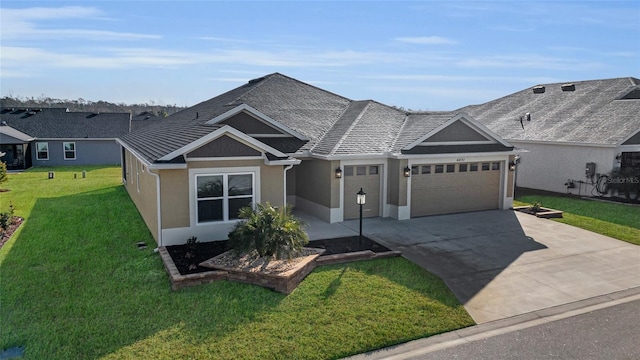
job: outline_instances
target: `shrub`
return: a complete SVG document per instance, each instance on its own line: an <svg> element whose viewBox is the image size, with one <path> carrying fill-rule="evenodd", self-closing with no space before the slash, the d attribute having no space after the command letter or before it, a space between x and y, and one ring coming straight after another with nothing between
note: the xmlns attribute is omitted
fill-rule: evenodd
<svg viewBox="0 0 640 360"><path fill-rule="evenodd" d="M13 224L14 220L14 207L12 203L10 202L8 211L0 213L0 229L2 230L6 230L9 226Z"/></svg>
<svg viewBox="0 0 640 360"><path fill-rule="evenodd" d="M542 203L538 201L537 201L528 208L533 212L538 212L540 211L542 207Z"/></svg>
<svg viewBox="0 0 640 360"><path fill-rule="evenodd" d="M229 234L229 246L238 253L256 251L261 257L270 256L279 259L290 259L298 254L308 242L308 237L303 228L305 224L299 219L293 216L289 207L280 208L272 207L268 202L264 205L258 204L255 210L250 207L242 208L239 213L240 220Z"/></svg>

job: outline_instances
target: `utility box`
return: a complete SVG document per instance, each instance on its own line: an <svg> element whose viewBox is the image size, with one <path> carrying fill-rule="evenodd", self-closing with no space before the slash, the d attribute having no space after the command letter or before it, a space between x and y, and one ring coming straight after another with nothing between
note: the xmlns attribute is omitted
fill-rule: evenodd
<svg viewBox="0 0 640 360"><path fill-rule="evenodd" d="M587 164L586 162L585 175L588 178L592 178L595 176L596 172L596 164L593 162L588 162Z"/></svg>

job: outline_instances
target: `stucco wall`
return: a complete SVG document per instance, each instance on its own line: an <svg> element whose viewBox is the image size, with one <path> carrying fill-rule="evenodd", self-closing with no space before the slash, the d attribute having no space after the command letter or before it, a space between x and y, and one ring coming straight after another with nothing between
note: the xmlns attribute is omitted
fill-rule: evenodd
<svg viewBox="0 0 640 360"><path fill-rule="evenodd" d="M596 163L596 173L604 174L612 170L615 160L615 148L609 147L584 146L511 142L517 147L528 151L520 153L521 159L517 169L516 180L516 186L563 193L568 192L565 184L568 179L588 181L585 177L585 171L586 163L591 162ZM582 186L581 194L591 195L592 186ZM577 187L570 192L578 194Z"/></svg>
<svg viewBox="0 0 640 360"><path fill-rule="evenodd" d="M335 207L339 207L339 190L336 194L332 194L332 185L335 179L335 169L331 167L333 162L316 159L303 160L300 164L296 166L296 192L297 196L304 199L321 205L328 208Z"/></svg>
<svg viewBox="0 0 640 360"><path fill-rule="evenodd" d="M404 168L408 165L408 160L404 159L400 160L396 159L389 159L388 180L388 204L398 206L407 206L407 178L404 177Z"/></svg>
<svg viewBox="0 0 640 360"><path fill-rule="evenodd" d="M156 180L154 176L149 173L148 169L143 168L143 164L139 161L127 151L125 150L124 156L126 157L126 180L124 186L150 231L155 240L158 241L158 226L157 189Z"/></svg>

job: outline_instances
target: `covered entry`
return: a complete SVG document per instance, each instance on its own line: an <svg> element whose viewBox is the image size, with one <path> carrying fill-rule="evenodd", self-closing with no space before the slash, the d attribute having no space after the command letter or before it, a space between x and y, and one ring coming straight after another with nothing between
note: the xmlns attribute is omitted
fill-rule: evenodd
<svg viewBox="0 0 640 360"><path fill-rule="evenodd" d="M501 162L481 162L438 164L420 164L411 166L411 217L495 209L500 207Z"/></svg>
<svg viewBox="0 0 640 360"><path fill-rule="evenodd" d="M362 188L366 193L366 203L363 207L363 217L375 217L380 216L380 190L381 186L380 179L381 166L377 165L358 165L354 166L344 166L344 220L359 218L359 207L356 203L356 193Z"/></svg>

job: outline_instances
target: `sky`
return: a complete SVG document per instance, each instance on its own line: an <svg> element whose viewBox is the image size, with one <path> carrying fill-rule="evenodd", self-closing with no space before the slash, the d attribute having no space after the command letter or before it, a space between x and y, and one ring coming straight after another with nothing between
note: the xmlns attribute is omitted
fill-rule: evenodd
<svg viewBox="0 0 640 360"><path fill-rule="evenodd" d="M101 100L120 103L142 103L191 106L267 74L278 72L354 100L372 99L385 104L415 110L453 110L467 105L483 103L539 84L633 76L640 78L640 1L422 1L410 2L388 1L262 1L258 2L238 1L57 1L3 0L0 4L0 92L2 96L69 99Z"/></svg>

